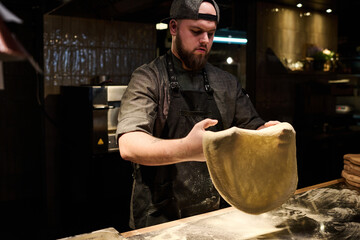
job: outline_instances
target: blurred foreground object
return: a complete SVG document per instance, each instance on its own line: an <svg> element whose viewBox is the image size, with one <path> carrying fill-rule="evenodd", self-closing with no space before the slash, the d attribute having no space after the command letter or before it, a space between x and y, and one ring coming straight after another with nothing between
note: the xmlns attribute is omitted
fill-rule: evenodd
<svg viewBox="0 0 360 240"><path fill-rule="evenodd" d="M19 61L28 60L37 72L42 74L43 72L39 66L32 57L25 49L12 33L8 29L4 21L18 23L22 23L22 20L13 14L0 3L0 90L4 89L4 85L3 72L2 62L7 61Z"/></svg>

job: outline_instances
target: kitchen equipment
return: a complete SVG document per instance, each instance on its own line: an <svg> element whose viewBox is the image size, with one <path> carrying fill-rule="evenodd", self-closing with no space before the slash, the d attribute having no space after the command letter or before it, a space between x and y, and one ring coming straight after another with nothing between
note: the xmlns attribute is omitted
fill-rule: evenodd
<svg viewBox="0 0 360 240"><path fill-rule="evenodd" d="M112 81L111 77L108 75L100 75L90 79L91 84L95 86L96 85L101 85L110 84Z"/></svg>
<svg viewBox="0 0 360 240"><path fill-rule="evenodd" d="M93 154L104 153L118 151L115 135L117 123L117 118L122 97L127 87L128 86L114 85L109 86L62 86L61 89L62 115L63 119L62 123L64 136L63 141L66 146L70 144L86 151L89 151Z"/></svg>
<svg viewBox="0 0 360 240"><path fill-rule="evenodd" d="M351 106L347 105L338 105L340 104L336 105L336 113L341 114L345 114L349 113L353 110Z"/></svg>

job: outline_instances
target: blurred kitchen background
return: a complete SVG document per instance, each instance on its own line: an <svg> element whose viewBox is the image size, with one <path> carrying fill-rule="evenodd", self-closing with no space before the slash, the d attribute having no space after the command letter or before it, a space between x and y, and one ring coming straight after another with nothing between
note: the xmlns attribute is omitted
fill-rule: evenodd
<svg viewBox="0 0 360 240"><path fill-rule="evenodd" d="M170 48L171 38L167 30L158 25L159 21L168 16L171 0L140 0L136 1L114 0L5 0L0 3L22 20L22 23L0 19L1 40L6 39L20 43L26 51L25 57L19 57L14 53L0 51L0 193L1 239L53 239L92 231L107 227L114 227L120 232L128 231L128 218L132 170L130 164L120 159L114 137L117 110L121 103L121 96L129 81L131 73L139 66L166 52ZM342 155L349 153L360 153L360 38L356 27L360 1L352 0L259 0L255 1L217 0L222 14L209 62L237 76L248 93L260 115L266 120L277 120L292 123L297 133L297 156L300 188L339 178L343 165Z"/></svg>

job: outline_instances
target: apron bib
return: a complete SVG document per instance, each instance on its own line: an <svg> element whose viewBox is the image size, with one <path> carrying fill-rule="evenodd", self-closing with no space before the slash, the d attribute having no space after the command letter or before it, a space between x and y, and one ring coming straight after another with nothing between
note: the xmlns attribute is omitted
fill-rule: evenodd
<svg viewBox="0 0 360 240"><path fill-rule="evenodd" d="M137 166L135 169L135 189L132 201L134 201L132 209L136 228L147 226L194 215L218 209L220 204L220 196L213 185L205 162L186 162L164 166L158 166L154 167L146 166ZM216 131L223 130L223 126L221 116L213 96L213 91L209 84L205 70L203 70L204 87L204 91L182 91L175 75L171 56L168 52L166 57L170 84L170 103L168 115L161 137L163 139L176 139L186 137L196 123L207 118L218 119L217 125L211 127L207 130ZM140 204L148 204L147 210ZM147 212L144 217L144 210ZM136 186L136 182L141 183Z"/></svg>

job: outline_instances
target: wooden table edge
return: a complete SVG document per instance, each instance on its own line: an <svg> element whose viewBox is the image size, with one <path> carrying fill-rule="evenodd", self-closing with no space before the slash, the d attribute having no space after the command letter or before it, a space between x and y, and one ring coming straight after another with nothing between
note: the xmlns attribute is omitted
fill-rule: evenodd
<svg viewBox="0 0 360 240"><path fill-rule="evenodd" d="M173 221L168 222L143 228L129 231L121 233L121 236L126 238L154 231L179 225L179 224L184 223L190 222L194 220L198 220L212 216L221 214L233 211L236 208L232 207L227 207L229 208L226 208L210 212L193 216L191 217L184 218ZM307 187L296 190L294 194L297 194L305 192L310 190L328 186L336 184L341 182L345 182L343 178L339 178L341 179L338 179L322 183Z"/></svg>
<svg viewBox="0 0 360 240"><path fill-rule="evenodd" d="M338 183L346 181L343 179L345 178L339 178L341 179L337 179L322 183L318 184L303 188L296 190L294 194L298 194L301 193L314 189L325 187L332 185L334 185Z"/></svg>

